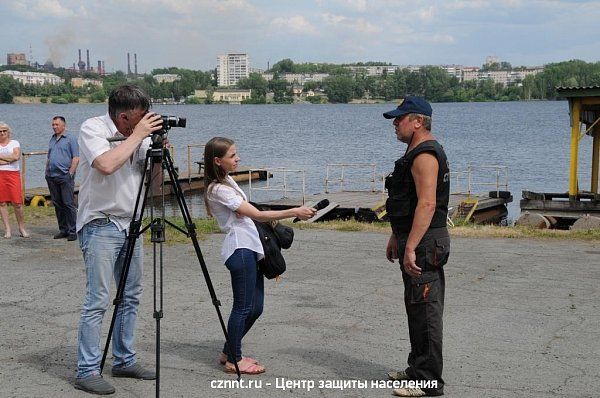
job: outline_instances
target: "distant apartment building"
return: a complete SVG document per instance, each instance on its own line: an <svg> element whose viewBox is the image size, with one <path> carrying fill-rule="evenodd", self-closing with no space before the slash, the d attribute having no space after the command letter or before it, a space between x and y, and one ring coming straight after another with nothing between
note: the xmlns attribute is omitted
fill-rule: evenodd
<svg viewBox="0 0 600 398"><path fill-rule="evenodd" d="M176 81L181 80L181 76L176 74L157 74L152 77L159 83L172 83Z"/></svg>
<svg viewBox="0 0 600 398"><path fill-rule="evenodd" d="M511 71L512 79L513 81L517 81L517 80L521 81L527 77L528 76L534 76L539 73L543 72L543 67L536 67L532 68L528 68L520 70L515 70Z"/></svg>
<svg viewBox="0 0 600 398"><path fill-rule="evenodd" d="M77 77L75 77L71 79L71 86L76 88L80 88L85 86L87 85L91 85L99 87L100 87L104 86L102 80L96 79L83 78Z"/></svg>
<svg viewBox="0 0 600 398"><path fill-rule="evenodd" d="M24 53L8 53L7 56L7 65L27 65L29 64Z"/></svg>
<svg viewBox="0 0 600 398"><path fill-rule="evenodd" d="M51 74L47 73L33 72L24 72L9 70L5 70L7 71L0 72L0 75L5 75L9 76L25 85L41 85L48 84L52 85L63 84L65 80L58 76Z"/></svg>
<svg viewBox="0 0 600 398"><path fill-rule="evenodd" d="M218 55L217 78L218 86L227 87L236 85L240 79L249 77L249 73L250 69L249 64L249 58L247 54L239 53L230 53L228 54L222 54Z"/></svg>
<svg viewBox="0 0 600 398"><path fill-rule="evenodd" d="M307 82L322 82L325 78L329 77L329 73L313 73L309 74L291 73L280 73L280 78L291 84L295 84L303 86ZM270 78L266 80L271 80ZM272 73L271 76L272 79Z"/></svg>
<svg viewBox="0 0 600 398"><path fill-rule="evenodd" d="M491 55L493 56L486 56L485 63L486 66L489 66L493 64L499 64L500 62L500 61L499 57L495 56Z"/></svg>
<svg viewBox="0 0 600 398"><path fill-rule="evenodd" d="M450 76L455 77L460 81L462 81L462 75L463 67L459 65L442 65L441 68L445 70Z"/></svg>
<svg viewBox="0 0 600 398"><path fill-rule="evenodd" d="M363 73L367 76L381 76L384 74L393 74L397 70L403 68L397 65L380 65L360 66L356 66L346 66L347 69L351 70L354 74L358 74Z"/></svg>
<svg viewBox="0 0 600 398"><path fill-rule="evenodd" d="M480 68L478 67L463 67L462 70L461 77L462 75L461 82L467 81L478 80L479 78L479 72Z"/></svg>
<svg viewBox="0 0 600 398"><path fill-rule="evenodd" d="M470 71L463 70L463 81L476 80L484 80L488 79L493 81L495 83L499 83L505 86L520 83L528 76L537 74L543 72L543 68L539 67L540 68L528 68L521 70L511 70L489 71L484 70Z"/></svg>

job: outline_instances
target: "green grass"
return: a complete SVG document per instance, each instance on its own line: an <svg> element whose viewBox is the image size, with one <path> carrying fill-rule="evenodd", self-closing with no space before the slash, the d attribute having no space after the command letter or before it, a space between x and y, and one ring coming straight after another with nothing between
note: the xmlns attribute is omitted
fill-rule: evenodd
<svg viewBox="0 0 600 398"><path fill-rule="evenodd" d="M35 207L25 206L24 209L26 227L35 227L52 225L56 225L55 211L53 207ZM205 239L207 235L220 232L220 231L215 219L194 219L193 221L196 226L197 236L199 240ZM166 225L166 244L172 244L188 242L191 241L187 236L169 225ZM184 230L186 230L182 217L167 217L166 219ZM145 243L150 243L150 234L149 230L144 233L144 239ZM11 223L15 222L12 206L9 206L9 215L11 219ZM149 218L143 219L143 227L149 223Z"/></svg>
<svg viewBox="0 0 600 398"><path fill-rule="evenodd" d="M600 240L600 230L580 231L550 230L540 230L527 227L507 227L480 225L465 223L449 229L451 236L471 238L487 238L492 237L513 239L526 238L551 239L571 239L593 241ZM391 230L388 222L364 223L353 220L344 221L337 220L315 223L300 223L294 224L285 222L296 229L306 230L311 229L321 229L348 232L372 232L389 234ZM50 207L25 207L26 226L47 226L56 224L54 209ZM220 232L215 219L194 219L199 240L205 239L207 235ZM166 244L184 243L191 241L185 235L171 227L167 225L166 232ZM169 221L185 230L182 217L167 217ZM150 242L149 231L145 235L145 242ZM15 222L12 213L12 207L10 207L11 216L11 222ZM144 226L150 220L145 219Z"/></svg>
<svg viewBox="0 0 600 398"><path fill-rule="evenodd" d="M502 238L515 238L566 239L587 240L592 241L600 239L600 230L580 231L556 230L543 230L520 226L506 227L486 225L478 225L470 223L464 223L448 229L451 236L473 238L487 238L491 237ZM389 234L391 230L389 222L364 223L353 220L347 221L329 221L309 224L305 223L293 224L294 228L301 229L322 229L351 232L376 232Z"/></svg>

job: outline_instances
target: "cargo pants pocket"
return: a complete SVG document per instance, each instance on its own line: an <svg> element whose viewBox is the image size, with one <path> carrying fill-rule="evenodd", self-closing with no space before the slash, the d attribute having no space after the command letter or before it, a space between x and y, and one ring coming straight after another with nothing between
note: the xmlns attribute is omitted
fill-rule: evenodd
<svg viewBox="0 0 600 398"><path fill-rule="evenodd" d="M425 249L425 260L427 264L432 267L440 267L444 265L448 262L450 251L450 237L440 237L432 240L431 244L427 245Z"/></svg>
<svg viewBox="0 0 600 398"><path fill-rule="evenodd" d="M422 275L416 278L412 278L410 285L410 290L408 299L409 299L410 304L420 304L424 303L437 302L440 297L440 282L438 272L424 272Z"/></svg>

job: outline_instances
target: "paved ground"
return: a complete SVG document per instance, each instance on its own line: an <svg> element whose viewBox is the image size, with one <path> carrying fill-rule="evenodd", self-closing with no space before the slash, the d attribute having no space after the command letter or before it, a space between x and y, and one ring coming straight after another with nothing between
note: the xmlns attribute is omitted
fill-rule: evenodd
<svg viewBox="0 0 600 398"><path fill-rule="evenodd" d="M396 265L391 265L384 259L385 234L298 230L293 248L286 253L289 269L281 283L267 282L265 313L244 341L245 353L259 358L268 369L263 376L243 379L261 381L263 389L239 390L210 388L213 380L235 380L217 365L215 359L224 339L191 244L166 247L164 317L162 324L162 370L161 391L163 397L258 397L329 396L364 397L390 396L390 389L277 389L278 380L298 381L341 380L379 381L388 369L403 369L408 351L407 329L402 301L401 276ZM446 265L445 363L446 397L592 397L600 395L600 244L547 240L475 239L453 238L451 261ZM90 397L72 388L76 359L76 340L78 315L84 290L84 270L77 242L53 241L50 228L32 228L33 238L0 241L0 307L3 320L0 324L0 397ZM155 322L152 316L152 291L151 252L147 246L146 285L138 330L137 347L141 361L154 363ZM227 272L218 259L222 235L214 235L201 242L224 316L228 315L232 297ZM117 387L117 397L146 397L154 395L154 382L106 378Z"/></svg>

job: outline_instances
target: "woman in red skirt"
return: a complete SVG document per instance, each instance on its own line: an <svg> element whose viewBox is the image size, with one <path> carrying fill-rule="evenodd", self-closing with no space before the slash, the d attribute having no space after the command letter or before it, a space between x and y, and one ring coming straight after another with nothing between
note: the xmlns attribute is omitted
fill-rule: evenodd
<svg viewBox="0 0 600 398"><path fill-rule="evenodd" d="M0 213L5 229L4 238L11 238L11 228L8 216L8 212L7 203L12 203L13 205L18 225L20 236L25 238L29 237L24 224L22 192L20 174L20 166L19 162L21 154L19 141L11 140L11 130L9 125L0 121Z"/></svg>

